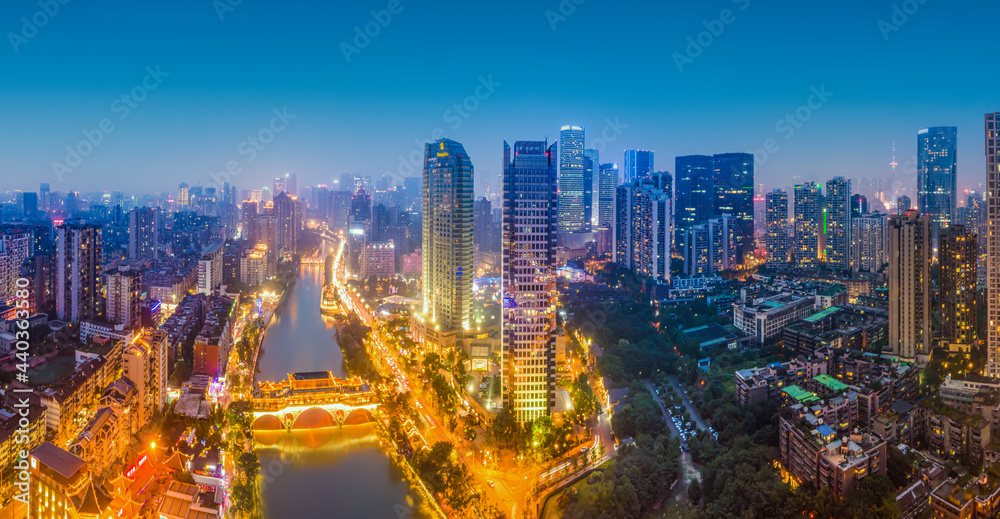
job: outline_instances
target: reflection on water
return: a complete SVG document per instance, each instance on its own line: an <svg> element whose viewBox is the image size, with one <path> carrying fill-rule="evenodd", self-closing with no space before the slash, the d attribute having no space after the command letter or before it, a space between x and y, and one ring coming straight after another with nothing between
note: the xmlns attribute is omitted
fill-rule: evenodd
<svg viewBox="0 0 1000 519"><path fill-rule="evenodd" d="M419 510L400 471L381 448L372 424L364 424L286 432L283 428L255 433L260 449L264 517L271 519L389 519L430 517ZM346 376L342 353L333 336L332 320L320 314L323 265L302 266L296 285L266 330L256 379L277 381L296 371L330 371L337 377Z"/></svg>

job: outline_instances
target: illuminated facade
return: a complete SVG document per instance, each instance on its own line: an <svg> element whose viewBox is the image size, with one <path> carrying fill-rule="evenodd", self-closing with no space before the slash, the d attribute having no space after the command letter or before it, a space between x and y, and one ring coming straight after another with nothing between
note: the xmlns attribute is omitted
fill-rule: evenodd
<svg viewBox="0 0 1000 519"><path fill-rule="evenodd" d="M939 249L938 253L940 269L939 291L941 332L945 339L958 343L971 344L976 338L976 319L977 309L976 305L977 259L978 253L976 237L962 225L954 225L941 230L939 237Z"/></svg>
<svg viewBox="0 0 1000 519"><path fill-rule="evenodd" d="M628 184L641 182L653 172L654 166L654 152L646 150L626 150L624 156L623 183Z"/></svg>
<svg viewBox="0 0 1000 519"><path fill-rule="evenodd" d="M737 245L736 257L739 264L743 264L746 258L752 254L754 249L754 210L753 205L754 183L754 158L752 154L744 153L717 154L712 157L715 192L713 211L713 218L728 214L734 218L734 229Z"/></svg>
<svg viewBox="0 0 1000 519"><path fill-rule="evenodd" d="M104 307L102 266L103 262L102 237L103 229L101 225L86 223L83 219L66 222L57 228L56 301L57 318L70 323L77 323L82 320L103 320L105 314Z"/></svg>
<svg viewBox="0 0 1000 519"><path fill-rule="evenodd" d="M673 237L673 198L661 186L662 182L670 176L667 172L660 174L647 174L641 182L619 186L616 191L617 206L615 217L615 247L614 262L643 276L666 282L670 281L670 259Z"/></svg>
<svg viewBox="0 0 1000 519"><path fill-rule="evenodd" d="M917 162L918 184L917 202L920 213L930 215L934 230L945 227L955 220L957 207L957 156L956 152L958 131L956 127L933 127L920 130L917 136Z"/></svg>
<svg viewBox="0 0 1000 519"><path fill-rule="evenodd" d="M548 415L555 406L555 367L556 227L557 221L556 160L557 146L537 141L519 141L514 144L513 156L509 144L504 143L503 262L503 353L502 364L504 384L503 397L504 405L511 407L518 422L526 422Z"/></svg>
<svg viewBox="0 0 1000 519"><path fill-rule="evenodd" d="M117 269L109 272L106 279L106 304L107 316L110 323L124 325L127 329L140 325L142 287L141 276L138 271L121 270Z"/></svg>
<svg viewBox="0 0 1000 519"><path fill-rule="evenodd" d="M613 163L606 163L599 166L598 214L597 225L598 228L610 229L613 225L615 204L614 197L615 190L618 182L618 165Z"/></svg>
<svg viewBox="0 0 1000 519"><path fill-rule="evenodd" d="M145 330L132 343L125 347L123 354L123 376L129 379L135 386L139 403L138 416L139 424L144 424L148 421L157 413L161 411L166 402L168 375L168 339L166 330Z"/></svg>
<svg viewBox="0 0 1000 519"><path fill-rule="evenodd" d="M850 247L852 235L851 226L852 222L850 210L851 181L843 177L836 177L827 182L827 188L825 203L827 211L825 235L827 236L826 245L827 266L833 269L847 270L850 266Z"/></svg>
<svg viewBox="0 0 1000 519"><path fill-rule="evenodd" d="M463 146L458 142L448 139L442 139L426 145L423 175L423 286L423 324L444 329L464 330L469 328L472 302L474 213L474 199L473 190L474 168Z"/></svg>
<svg viewBox="0 0 1000 519"><path fill-rule="evenodd" d="M1000 112L985 114L985 136L984 149L986 153L987 175L988 184L993 187L987 191L986 200L987 211L986 232L988 243L987 252L986 258L987 278L986 294L1000 294L1000 255L996 252L998 245L998 233L997 216L1000 211L1000 195L997 191L997 183L1000 179L1000 117ZM988 296L987 331L987 343L988 359L986 376L1000 377L1000 298Z"/></svg>
<svg viewBox="0 0 1000 519"><path fill-rule="evenodd" d="M802 268L813 268L818 266L820 257L820 237L822 221L821 187L813 182L794 186L794 227L795 231L793 256L797 265Z"/></svg>
<svg viewBox="0 0 1000 519"><path fill-rule="evenodd" d="M583 127L566 125L560 129L559 152L558 199L558 232L573 233L585 232L589 229L584 220L585 214L584 200L585 170L585 152L584 148L585 132Z"/></svg>
<svg viewBox="0 0 1000 519"><path fill-rule="evenodd" d="M869 213L852 218L851 230L852 234L851 247L851 266L853 271L877 272L887 261L888 256L886 249L888 216L880 213Z"/></svg>
<svg viewBox="0 0 1000 519"><path fill-rule="evenodd" d="M889 306L889 340L888 349L903 359L925 363L930 353L932 345L931 324L931 264L932 260L931 239L931 220L929 215L922 215L911 209L901 215L893 216L889 222L889 246L890 256L888 272Z"/></svg>
<svg viewBox="0 0 1000 519"><path fill-rule="evenodd" d="M784 268L788 266L788 196L787 192L779 189L775 189L765 195L766 210L765 215L765 221L766 263L769 268Z"/></svg>

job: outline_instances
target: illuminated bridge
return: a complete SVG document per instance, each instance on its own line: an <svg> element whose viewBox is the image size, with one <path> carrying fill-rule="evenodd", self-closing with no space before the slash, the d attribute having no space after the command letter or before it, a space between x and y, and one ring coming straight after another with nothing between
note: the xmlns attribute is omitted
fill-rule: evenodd
<svg viewBox="0 0 1000 519"><path fill-rule="evenodd" d="M252 427L255 437L263 443L272 443L287 432L313 431L374 422L372 411L376 408L375 394L363 380L357 377L335 378L330 371L290 373L287 379L276 383L267 381L258 383L252 393L253 414L255 418Z"/></svg>

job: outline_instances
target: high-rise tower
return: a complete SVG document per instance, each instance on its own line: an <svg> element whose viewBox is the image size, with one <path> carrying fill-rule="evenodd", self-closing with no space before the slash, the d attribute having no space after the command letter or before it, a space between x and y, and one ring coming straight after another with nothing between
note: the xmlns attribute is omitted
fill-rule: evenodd
<svg viewBox="0 0 1000 519"><path fill-rule="evenodd" d="M526 422L548 415L555 404L555 351L556 259L555 255L557 215L556 164L557 145L548 146L547 142L519 141L514 144L513 156L509 144L504 143L503 264L503 353L504 405L512 410L518 422Z"/></svg>
<svg viewBox="0 0 1000 519"><path fill-rule="evenodd" d="M474 214L473 165L463 146L458 142L448 139L440 139L425 146L423 177L423 230L422 249L423 271L423 318L425 322L443 330L465 330L469 328L472 302Z"/></svg>

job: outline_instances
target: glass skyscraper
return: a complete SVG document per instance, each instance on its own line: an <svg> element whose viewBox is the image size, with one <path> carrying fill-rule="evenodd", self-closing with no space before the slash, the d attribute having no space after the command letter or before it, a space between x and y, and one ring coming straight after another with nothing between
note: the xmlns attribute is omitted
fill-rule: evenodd
<svg viewBox="0 0 1000 519"><path fill-rule="evenodd" d="M558 204L558 232L573 233L585 232L589 230L585 223L585 154L584 145L585 135L583 127L575 126L563 126L560 131L559 153Z"/></svg>
<svg viewBox="0 0 1000 519"><path fill-rule="evenodd" d="M607 163L599 165L598 218L597 224L598 228L610 228L614 220L615 196L615 189L617 185L619 170L618 165L613 163Z"/></svg>
<svg viewBox="0 0 1000 519"><path fill-rule="evenodd" d="M957 207L957 127L931 127L919 131L917 137L918 161L918 191L917 195L918 211L931 216L932 226L936 229L949 224L955 219Z"/></svg>
<svg viewBox="0 0 1000 519"><path fill-rule="evenodd" d="M584 149L584 221L585 231L590 231L594 222L594 185L598 176L599 160L599 151L595 149Z"/></svg>
<svg viewBox="0 0 1000 519"><path fill-rule="evenodd" d="M504 381L503 406L512 410L517 421L528 422L548 415L555 405L555 366L556 226L557 222L556 157L557 147L542 141L517 141L512 156L509 144L504 141L503 204L503 357L501 361Z"/></svg>
<svg viewBox="0 0 1000 519"><path fill-rule="evenodd" d="M713 168L715 187L714 217L729 214L735 218L735 232L737 244L737 263L743 264L746 257L752 253L754 248L753 209L754 177L754 158L752 154L744 153L729 153L713 155Z"/></svg>
<svg viewBox="0 0 1000 519"><path fill-rule="evenodd" d="M714 186L712 157L705 155L676 156L675 163L675 213L677 245L685 230L695 225L705 222L714 215Z"/></svg>
<svg viewBox="0 0 1000 519"><path fill-rule="evenodd" d="M624 156L624 168L623 172L624 176L622 183L627 184L637 182L647 177L652 173L654 166L654 152L646 150L626 150Z"/></svg>

